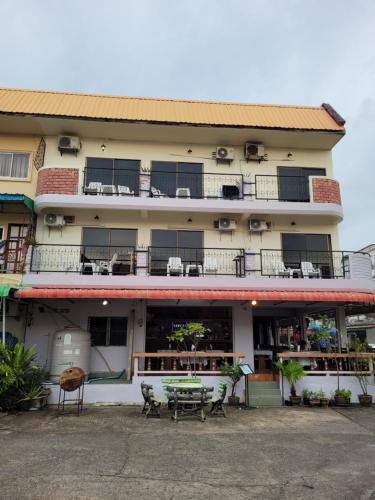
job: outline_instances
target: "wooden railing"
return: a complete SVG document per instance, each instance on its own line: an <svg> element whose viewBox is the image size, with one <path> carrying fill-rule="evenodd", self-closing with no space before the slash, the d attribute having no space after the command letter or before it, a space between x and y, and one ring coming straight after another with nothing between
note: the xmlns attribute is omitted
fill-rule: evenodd
<svg viewBox="0 0 375 500"><path fill-rule="evenodd" d="M245 354L241 352L206 352L200 351L194 352L190 351L182 352L171 352L137 352L133 353L134 365L134 376L143 375L163 375L169 373L177 375L191 375L195 372L201 375L216 375L221 373L218 369L218 361L231 359L241 361L245 358ZM144 369L139 369L139 360L144 358ZM157 369L155 369L155 358L157 361ZM183 369L179 369L182 365Z"/></svg>
<svg viewBox="0 0 375 500"><path fill-rule="evenodd" d="M355 371L353 364L353 360L361 360L368 361L368 369L362 373L374 374L374 365L375 353L367 353L369 352L357 353L352 352L346 353L329 353L313 351L304 351L302 352L286 352L278 353L277 355L280 360L293 360L300 361L305 364L305 375L309 376L320 375L341 375L354 375Z"/></svg>

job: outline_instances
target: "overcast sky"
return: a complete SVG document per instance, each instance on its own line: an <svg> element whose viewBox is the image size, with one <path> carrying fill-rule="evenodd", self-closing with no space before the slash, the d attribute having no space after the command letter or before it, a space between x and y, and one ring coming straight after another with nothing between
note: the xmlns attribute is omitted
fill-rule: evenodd
<svg viewBox="0 0 375 500"><path fill-rule="evenodd" d="M367 0L88 0L0 0L1 29L0 34L0 86L104 93L111 94L235 101L245 102L314 105L329 102L347 121L347 136L336 146L334 154L335 174L341 184L346 219L340 224L341 250L355 250L375 241L375 168L375 0Z"/></svg>

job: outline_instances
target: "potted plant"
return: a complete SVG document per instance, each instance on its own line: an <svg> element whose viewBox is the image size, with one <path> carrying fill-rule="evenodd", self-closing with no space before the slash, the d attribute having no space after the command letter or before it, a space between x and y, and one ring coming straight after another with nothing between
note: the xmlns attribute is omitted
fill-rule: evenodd
<svg viewBox="0 0 375 500"><path fill-rule="evenodd" d="M187 352L191 350L193 354L194 376L196 375L196 354L199 342L209 330L202 325L202 323L193 322L189 322L182 326L171 335L166 337L169 341L176 343L177 349L181 350L185 350ZM190 366L190 361L188 361L188 369Z"/></svg>
<svg viewBox="0 0 375 500"><path fill-rule="evenodd" d="M27 374L25 378L25 382L21 390L21 397L19 401L19 406L24 410L30 409L31 410L38 410L43 408L47 403L48 397L50 393L50 389L46 389L41 383L46 379L46 374L44 370L37 366L32 366L31 370Z"/></svg>
<svg viewBox="0 0 375 500"><path fill-rule="evenodd" d="M301 379L305 376L304 367L299 362L295 361L287 361L289 362L278 361L275 365L287 379L290 385L290 396L289 400L292 405L300 405L301 401L301 396L297 396L296 391L295 384Z"/></svg>
<svg viewBox="0 0 375 500"><path fill-rule="evenodd" d="M309 402L309 406L311 407L315 407L320 406L320 396L318 392L316 392L312 391L310 397Z"/></svg>
<svg viewBox="0 0 375 500"><path fill-rule="evenodd" d="M350 399L352 394L350 390L344 388L340 389L340 388L335 391L334 397L335 405L339 407L348 407L350 404Z"/></svg>
<svg viewBox="0 0 375 500"><path fill-rule="evenodd" d="M313 392L307 389L304 389L302 392L302 396L303 404L307 406L309 405L309 401L312 393Z"/></svg>
<svg viewBox="0 0 375 500"><path fill-rule="evenodd" d="M320 401L320 406L323 407L328 407L329 403L329 399L326 397L325 393L321 390L315 394L317 395L317 396Z"/></svg>
<svg viewBox="0 0 375 500"><path fill-rule="evenodd" d="M234 406L239 405L240 399L235 393L237 383L239 382L243 375L242 371L239 364L234 364L232 365L226 362L220 367L221 374L230 378L231 382L231 394L228 398L228 404Z"/></svg>
<svg viewBox="0 0 375 500"><path fill-rule="evenodd" d="M362 341L357 338L352 342L351 347L357 355L352 360L352 364L354 372L354 375L357 379L360 385L363 394L358 395L359 402L361 406L368 407L372 406L372 395L368 395L369 374L369 360L365 358L360 354L370 351L369 346L366 341L360 342Z"/></svg>

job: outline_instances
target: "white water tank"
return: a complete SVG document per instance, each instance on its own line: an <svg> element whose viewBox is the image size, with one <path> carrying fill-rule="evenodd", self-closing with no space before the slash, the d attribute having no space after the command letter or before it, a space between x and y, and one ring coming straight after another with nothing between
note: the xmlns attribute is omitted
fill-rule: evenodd
<svg viewBox="0 0 375 500"><path fill-rule="evenodd" d="M50 379L53 381L58 381L60 374L66 369L74 366L82 368L86 374L86 380L89 372L90 356L91 344L90 333L78 327L65 327L65 328L54 333L51 356Z"/></svg>

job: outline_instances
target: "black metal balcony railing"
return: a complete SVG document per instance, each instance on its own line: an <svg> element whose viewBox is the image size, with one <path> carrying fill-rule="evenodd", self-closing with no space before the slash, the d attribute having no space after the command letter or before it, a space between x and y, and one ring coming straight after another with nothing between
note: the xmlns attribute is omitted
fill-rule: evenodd
<svg viewBox="0 0 375 500"><path fill-rule="evenodd" d="M207 248L151 246L144 250L148 255L147 273L152 276L184 276L188 277L221 276L282 278L345 279L352 277L350 268L351 256L363 254L360 252L264 249L257 253L246 253L244 249L236 248ZM137 274L136 246L65 245L41 244L31 248L30 267L28 268L32 273L53 272L99 275L122 275ZM139 269L145 269L145 265L140 265Z"/></svg>
<svg viewBox="0 0 375 500"><path fill-rule="evenodd" d="M181 173L158 171L152 171L150 182L150 197L157 197L182 198L205 199L243 199L243 174L196 173L192 172Z"/></svg>
<svg viewBox="0 0 375 500"><path fill-rule="evenodd" d="M111 196L115 195L120 196L138 196L140 187L140 177L139 168L133 169L122 169L88 167L84 169L83 186L83 194L90 195L94 195Z"/></svg>
<svg viewBox="0 0 375 500"><path fill-rule="evenodd" d="M359 252L329 251L311 251L262 249L259 255L259 266L261 276L276 277L307 278L321 278L325 279L342 278L346 278L350 276L349 263L349 254Z"/></svg>
<svg viewBox="0 0 375 500"><path fill-rule="evenodd" d="M230 249L226 248L218 249L214 248L162 247L157 247L153 246L149 248L149 275L156 275L183 276L204 276L227 275L240 277L244 277L244 249Z"/></svg>
<svg viewBox="0 0 375 500"><path fill-rule="evenodd" d="M267 175L255 175L255 198L259 200L265 200L269 201L274 200L278 201L301 202L310 202L309 182L307 177L303 176L289 176Z"/></svg>
<svg viewBox="0 0 375 500"><path fill-rule="evenodd" d="M135 247L131 246L104 246L66 245L43 244L32 247L30 267L30 272L54 272L73 273L89 275L97 274L106 275L127 275L136 273L136 258Z"/></svg>

